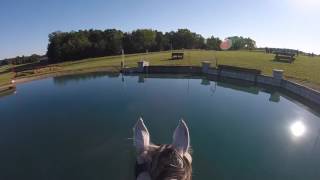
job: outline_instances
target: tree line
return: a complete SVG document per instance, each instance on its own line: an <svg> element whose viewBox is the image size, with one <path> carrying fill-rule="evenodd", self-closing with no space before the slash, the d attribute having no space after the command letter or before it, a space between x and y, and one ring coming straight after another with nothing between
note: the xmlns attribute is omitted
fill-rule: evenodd
<svg viewBox="0 0 320 180"><path fill-rule="evenodd" d="M160 31L149 29L138 29L131 32L123 32L116 29L98 30L94 30L83 30L67 32L59 32L61 31L54 32L49 35L49 42L47 50L47 55L49 59L49 62L54 63L63 61L84 59L85 58L98 57L112 55L118 55L122 53L123 50L126 54L160 51L164 51L174 49L197 49L220 50L220 43L223 41L217 37L212 36L209 38L205 38L201 35L186 29L179 29L176 31L166 32L164 33ZM251 49L255 48L255 41L249 38L235 36L230 38L233 43L231 49L233 50L246 49Z"/></svg>
<svg viewBox="0 0 320 180"><path fill-rule="evenodd" d="M13 58L3 59L4 60L0 61L0 65L4 65L11 64L15 65L31 63L38 62L43 59L47 59L46 57L35 54L30 55L32 56L18 56Z"/></svg>

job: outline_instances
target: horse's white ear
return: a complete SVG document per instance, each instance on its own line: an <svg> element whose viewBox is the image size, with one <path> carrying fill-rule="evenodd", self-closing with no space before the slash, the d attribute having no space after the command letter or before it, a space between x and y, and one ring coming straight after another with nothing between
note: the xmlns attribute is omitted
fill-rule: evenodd
<svg viewBox="0 0 320 180"><path fill-rule="evenodd" d="M148 147L150 143L150 136L148 130L145 125L142 118L139 118L133 129L134 135L134 146L135 146L138 153L142 153L143 151L147 150Z"/></svg>
<svg viewBox="0 0 320 180"><path fill-rule="evenodd" d="M180 120L179 124L175 130L173 136L173 142L172 144L178 152L182 155L184 155L189 150L190 142L189 132L188 128L186 124L183 120Z"/></svg>

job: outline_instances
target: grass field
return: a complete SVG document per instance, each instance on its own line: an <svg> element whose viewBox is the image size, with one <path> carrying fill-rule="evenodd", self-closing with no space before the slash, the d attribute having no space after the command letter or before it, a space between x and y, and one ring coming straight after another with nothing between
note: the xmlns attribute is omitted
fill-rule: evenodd
<svg viewBox="0 0 320 180"><path fill-rule="evenodd" d="M274 55L261 52L235 51L217 51L189 50L185 52L185 58L182 60L169 60L171 57L171 52L162 52L143 54L126 55L125 60L125 65L129 67L135 67L138 61L142 59L149 61L151 65L191 65L200 66L202 61L212 61L212 66L215 66L216 62L215 59L217 59L219 64L250 68L258 69L262 70L263 74L268 75L272 75L272 69L281 69L285 71L285 77L313 88L320 90L320 57L315 57L299 56L293 64L273 61ZM107 68L111 71L118 71L120 68L121 56L109 56L98 58L86 59L78 61L71 61L48 66L44 68L34 71L35 70L24 71L17 74L18 78L23 77L36 76L51 73L68 72L99 68ZM9 83L14 74L9 72L5 72L10 66L0 67L0 85Z"/></svg>

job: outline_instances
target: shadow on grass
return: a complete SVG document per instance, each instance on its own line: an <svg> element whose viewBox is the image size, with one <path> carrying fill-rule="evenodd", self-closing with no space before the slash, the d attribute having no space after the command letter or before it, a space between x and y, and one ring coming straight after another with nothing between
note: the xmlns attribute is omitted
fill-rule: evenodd
<svg viewBox="0 0 320 180"><path fill-rule="evenodd" d="M17 67L14 67L13 70L16 72L20 72L30 70L34 70L34 69L43 67L49 65L47 62L35 62L37 63L24 64ZM12 69L11 67L9 70L12 71Z"/></svg>
<svg viewBox="0 0 320 180"><path fill-rule="evenodd" d="M11 72L11 70L10 69L6 69L5 71L0 72L0 75L5 74Z"/></svg>
<svg viewBox="0 0 320 180"><path fill-rule="evenodd" d="M170 58L168 59L163 59L159 61L183 61L185 59L176 59Z"/></svg>
<svg viewBox="0 0 320 180"><path fill-rule="evenodd" d="M34 75L34 73L30 71L25 71L27 72L20 72L16 74L16 77L24 77Z"/></svg>
<svg viewBox="0 0 320 180"><path fill-rule="evenodd" d="M281 64L285 63L286 64L293 64L294 62L295 61L290 62L286 60L280 60L272 59L268 61Z"/></svg>

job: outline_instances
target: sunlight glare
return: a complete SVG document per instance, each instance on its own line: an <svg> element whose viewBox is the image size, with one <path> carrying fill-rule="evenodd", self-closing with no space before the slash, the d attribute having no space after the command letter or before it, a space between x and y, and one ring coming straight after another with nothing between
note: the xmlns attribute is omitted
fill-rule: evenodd
<svg viewBox="0 0 320 180"><path fill-rule="evenodd" d="M291 132L295 137L299 137L303 135L304 135L304 134L306 130L304 123L300 121L298 121L294 122L293 124L291 124L290 128Z"/></svg>
<svg viewBox="0 0 320 180"><path fill-rule="evenodd" d="M320 1L318 0L288 0L296 6L303 9L307 10L309 9L313 9L317 7L320 7Z"/></svg>

